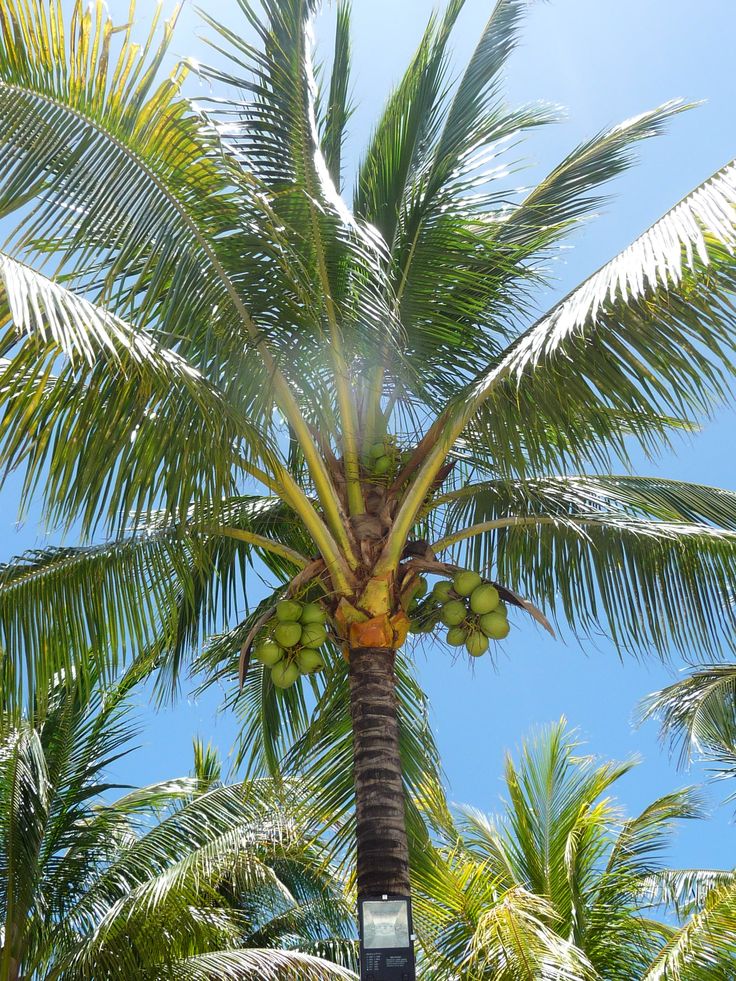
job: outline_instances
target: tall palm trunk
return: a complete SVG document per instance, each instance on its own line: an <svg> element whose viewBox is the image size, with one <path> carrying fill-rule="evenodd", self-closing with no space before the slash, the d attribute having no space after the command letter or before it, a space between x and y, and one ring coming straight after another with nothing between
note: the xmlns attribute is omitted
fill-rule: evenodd
<svg viewBox="0 0 736 981"><path fill-rule="evenodd" d="M350 651L350 691L354 746L354 769L357 821L357 879L359 899L371 896L394 895L408 896L410 892L408 843L399 744L399 732L394 668L396 651L380 648L357 648Z"/></svg>

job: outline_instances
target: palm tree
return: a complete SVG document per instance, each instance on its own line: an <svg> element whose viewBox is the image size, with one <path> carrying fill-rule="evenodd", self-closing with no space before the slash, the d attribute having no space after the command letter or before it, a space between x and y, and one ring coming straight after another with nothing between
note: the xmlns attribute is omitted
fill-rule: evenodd
<svg viewBox="0 0 736 981"><path fill-rule="evenodd" d="M702 665L682 680L648 697L642 704L641 719L659 718L662 737L678 753L680 765L688 765L695 759L711 765L716 779L724 781L736 775L736 665L722 662ZM661 955L651 974L652 979L678 978L719 978L736 971L736 872L725 874L714 871L707 875L684 872L663 883L662 897L677 907L686 922Z"/></svg>
<svg viewBox="0 0 736 981"><path fill-rule="evenodd" d="M424 961L421 976L429 981L448 981L457 977L503 981L531 978L625 981L659 978L699 978L731 976L736 948L728 944L710 946L713 974L703 972L674 973L672 957L666 973L657 973L683 937L672 925L655 918L670 902L682 913L685 888L702 894L726 873L676 872L663 868L663 857L676 822L701 816L701 804L692 789L675 792L653 802L638 816L626 819L610 794L614 786L636 763L603 763L581 754L579 741L562 720L524 743L518 764L509 756L506 762L507 801L501 816L492 817L466 807L456 819L446 813L440 843L418 872L415 884L415 906ZM689 921L684 929L693 932L694 921ZM679 885L679 907L673 890Z"/></svg>
<svg viewBox="0 0 736 981"><path fill-rule="evenodd" d="M514 611L561 617L580 633L604 629L623 651L713 653L733 634L736 512L733 493L660 479L610 475L633 443L651 451L730 391L736 324L731 299L736 279L736 162L710 177L629 247L538 318L547 260L600 200L600 187L626 169L636 143L654 136L684 105L669 102L578 145L535 189L515 196L497 163L506 146L555 117L547 107L508 107L499 86L520 29L523 0L499 0L464 74L453 84L448 46L463 0L432 17L414 57L380 117L363 157L348 208L342 152L351 113L349 3L337 3L334 54L326 76L314 71L311 28L319 0L238 0L242 31L208 20L225 67L187 63L161 75L172 24L137 48L128 25L116 30L99 7L90 13L79 0L65 23L61 0L0 0L0 207L10 234L0 265L4 289L1 471L23 470L26 502L36 491L50 524L76 528L82 545L28 553L2 569L0 627L7 679L16 696L61 669L84 671L92 655L108 674L130 653L157 669L162 693L174 687L187 652L226 627L202 662L224 672L242 644L245 707L267 727L254 753L272 768L293 741L321 749L332 774L323 784L346 809L345 785L356 787L358 896L409 893L409 864L402 779L412 793L433 750L421 723L421 700L400 657L420 576L450 577L464 567L485 573ZM273 603L283 598L315 601L329 621L334 650L323 676L304 676L288 691L277 690L263 666L249 666L250 643L272 620ZM277 583L272 603L235 620L248 563L264 561ZM193 67L211 87L212 98L191 102L182 85ZM320 700L316 728L309 726L310 691ZM395 670L405 677L397 698Z"/></svg>
<svg viewBox="0 0 736 981"><path fill-rule="evenodd" d="M354 961L350 909L295 797L289 809L267 780L234 787L221 784L211 754L199 752L195 776L130 791L111 801L110 765L127 752L133 731L127 699L129 678L109 693L57 680L47 698L37 700L35 713L21 721L3 712L0 748L0 910L3 942L0 951L0 977L13 981L21 979L164 978L302 979L355 978L342 964Z"/></svg>
<svg viewBox="0 0 736 981"><path fill-rule="evenodd" d="M642 719L657 718L661 720L662 738L670 743L673 749L679 749L680 762L687 765L695 757L713 765L719 778L736 777L736 664L722 662L702 666L691 672L686 678L651 695L643 703L641 713Z"/></svg>

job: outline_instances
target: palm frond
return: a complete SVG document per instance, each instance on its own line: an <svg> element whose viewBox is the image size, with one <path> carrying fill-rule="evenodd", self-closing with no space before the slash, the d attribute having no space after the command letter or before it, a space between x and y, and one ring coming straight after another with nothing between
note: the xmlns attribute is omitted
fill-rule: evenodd
<svg viewBox="0 0 736 981"><path fill-rule="evenodd" d="M335 964L304 953L266 949L262 950L231 950L198 955L178 963L171 976L194 981L210 981L215 977L224 981L356 981L357 975Z"/></svg>
<svg viewBox="0 0 736 981"><path fill-rule="evenodd" d="M492 909L484 913L478 924L464 968L483 977L500 981L522 981L530 977L544 981L591 981L596 975L584 954L562 938L544 922L554 918L550 905L541 897L535 896L520 888L508 892Z"/></svg>
<svg viewBox="0 0 736 981"><path fill-rule="evenodd" d="M610 793L634 763L603 762L581 755L579 741L563 721L540 731L524 742L518 760L506 759L507 802L501 815L489 816L470 808L461 808L456 825L445 829L439 844L429 847L429 858L415 874L417 926L427 967L426 976L434 981L447 981L458 976L487 977L550 977L603 978L619 981L642 977L676 930L651 918L650 909L663 904L667 886L688 877L663 867L663 849L670 843L674 822L701 816L700 799L688 789L656 800L638 816L624 821ZM523 953L529 951L526 975ZM704 888L709 880L705 874L700 884Z"/></svg>
<svg viewBox="0 0 736 981"><path fill-rule="evenodd" d="M581 285L524 334L480 376L451 411L449 425L456 431L472 420L467 438L484 446L497 472L513 476L607 460L612 453L626 456L626 437L632 433L646 448L666 435L667 425L656 426L655 417L686 417L707 412L730 391L734 344L734 247L736 243L736 164L731 163L705 182L627 249ZM643 423L637 427L635 414L643 411ZM625 428L616 420L625 417L629 421Z"/></svg>
<svg viewBox="0 0 736 981"><path fill-rule="evenodd" d="M533 244L535 250L552 243L583 218L587 217L603 200L597 193L600 187L611 181L632 164L634 146L641 141L660 135L671 117L692 107L676 100L633 117L585 142L574 150L515 207L509 209L509 213L500 220L497 236L502 243Z"/></svg>
<svg viewBox="0 0 736 981"><path fill-rule="evenodd" d="M497 580L534 599L549 613L563 615L572 626L586 635L604 628L622 650L640 654L652 650L664 657L674 649L689 657L697 652L713 656L732 638L734 620L736 496L728 491L655 478L584 475L520 481L504 480L490 481L437 498L440 515L446 507L443 530L450 532L434 547L456 547L452 555L462 563L490 571Z"/></svg>
<svg viewBox="0 0 736 981"><path fill-rule="evenodd" d="M522 250L498 245L481 215L505 196L495 188L501 175L497 159L523 130L551 121L552 113L544 107L507 108L500 99L498 77L517 39L523 4L514 0L502 0L496 6L461 79L453 86L449 68L449 43L451 31L464 3L449 4L444 19L432 17L410 66L386 106L363 162L356 187L355 208L379 228L391 251L390 275L405 336L401 345L415 374L397 370L393 349L387 344L380 365L386 390L402 399L415 395L425 399L456 392L459 383L472 377L478 358L498 349L502 328L497 313L509 299L503 285L522 259Z"/></svg>
<svg viewBox="0 0 736 981"><path fill-rule="evenodd" d="M5 652L6 694L15 693L22 700L29 690L42 689L60 669L86 677L92 669L113 678L121 663L135 656L175 685L184 652L195 648L206 634L228 622L236 612L238 596L247 578L247 567L268 547L290 549L286 542L306 544L303 530L277 498L237 497L192 514L190 523L172 523L165 513L149 517L149 524L130 534L102 544L80 547L55 547L28 552L0 567L0 644ZM283 561L278 566L293 572L294 567Z"/></svg>
<svg viewBox="0 0 736 981"><path fill-rule="evenodd" d="M325 163L336 188L341 192L342 186L342 160L347 124L352 114L352 106L350 102L350 69L351 47L350 29L351 21L351 8L349 0L340 0L336 9L336 26L333 59L329 88L323 110L321 142Z"/></svg>
<svg viewBox="0 0 736 981"><path fill-rule="evenodd" d="M179 92L187 70L178 68L162 82L160 76L175 22L165 25L160 45L154 45L160 7L147 43L141 48L132 42L130 23L121 32L100 7L88 17L80 0L75 0L71 22L65 31L62 3L53 0L49 14L40 0L27 4L3 0L0 40L0 110L7 146L0 175L0 210L6 214L32 201L31 217L24 213L17 229L18 246L37 253L58 252L82 279L96 276L101 266L106 296L123 316L134 306L140 319L154 318L169 337L178 337L185 354L204 355L203 341L209 332L230 333L240 317L218 324L212 308L230 311L237 292L228 277L213 242L224 233L238 231L238 205L217 160L216 134L207 132Z"/></svg>
<svg viewBox="0 0 736 981"><path fill-rule="evenodd" d="M347 665L339 654L328 662L324 678L316 692L317 702L311 715L300 716L298 725L284 726L280 748L281 759L276 761L285 771L299 774L314 789L313 804L319 814L329 815L333 826L331 849L342 858L354 837L353 820L354 793L351 719L350 715ZM426 841L426 829L417 804L428 781L441 784L441 767L436 745L429 725L427 700L415 678L410 661L399 654L396 665L401 760L406 792L407 819L413 844L420 849ZM251 726L243 732L250 737L243 745L252 747L251 739L256 736L256 702L254 698L243 717Z"/></svg>
<svg viewBox="0 0 736 981"><path fill-rule="evenodd" d="M695 914L673 937L643 976L642 981L717 981L736 972L736 884L732 881L725 885L715 887L707 896L703 910Z"/></svg>
<svg viewBox="0 0 736 981"><path fill-rule="evenodd" d="M720 776L730 776L736 774L736 665L720 663L702 666L681 681L651 695L643 703L640 711L642 719L655 718L660 720L662 737L674 749L679 748L680 760L685 765L695 756L714 764Z"/></svg>
<svg viewBox="0 0 736 981"><path fill-rule="evenodd" d="M101 516L108 525L119 528L129 513L164 504L171 513L183 513L190 505L215 500L233 491L236 447L247 460L253 451L269 462L272 458L260 433L221 391L180 355L160 345L152 334L140 330L7 255L0 254L0 277L6 316L0 347L11 356L3 361L0 387L2 407L0 461L5 469L24 468L26 494L40 484L50 520L79 520L89 529Z"/></svg>
<svg viewBox="0 0 736 981"><path fill-rule="evenodd" d="M660 869L644 882L644 893L649 899L653 907L667 907L674 911L682 924L689 916L705 907L709 894L715 889L733 883L735 872L719 869Z"/></svg>
<svg viewBox="0 0 736 981"><path fill-rule="evenodd" d="M354 217L342 199L321 145L318 127L318 95L313 58L313 20L316 6L309 0L285 4L264 0L259 11L247 0L238 0L238 7L262 46L258 49L213 18L204 16L218 37L213 46L228 59L224 67L202 67L203 76L220 81L247 97L212 110L223 121L220 127L227 150L254 175L266 193L279 224L279 244L289 255L293 288L303 309L294 312L303 345L299 358L314 359L307 371L301 366L302 383L316 383L321 358L338 356L344 342L348 359L370 351L383 333L396 328L385 298L386 286L381 263L382 245L372 229ZM346 110L347 80L342 78L349 64L347 9L338 14L337 62L332 95L336 100L337 138L342 139ZM327 144L334 165L337 146Z"/></svg>

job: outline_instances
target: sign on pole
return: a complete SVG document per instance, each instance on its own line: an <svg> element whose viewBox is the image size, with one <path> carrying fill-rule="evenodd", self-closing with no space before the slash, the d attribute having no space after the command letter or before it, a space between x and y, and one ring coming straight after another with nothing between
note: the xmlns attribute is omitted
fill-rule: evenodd
<svg viewBox="0 0 736 981"><path fill-rule="evenodd" d="M416 981L410 897L385 896L363 899L359 904L361 981Z"/></svg>

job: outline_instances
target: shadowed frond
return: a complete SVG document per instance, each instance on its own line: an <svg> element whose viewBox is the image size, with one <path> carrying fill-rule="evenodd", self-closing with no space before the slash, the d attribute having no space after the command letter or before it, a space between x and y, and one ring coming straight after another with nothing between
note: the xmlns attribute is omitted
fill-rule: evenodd
<svg viewBox="0 0 736 981"><path fill-rule="evenodd" d="M312 789L311 808L332 822L330 848L342 858L354 835L353 817L354 793L352 762L352 739L347 666L337 650L332 650L322 675L298 681L295 686L283 692L274 689L267 670L256 664L251 666L242 692L233 705L241 720L240 758L252 772L283 772L296 774ZM428 719L428 704L414 676L410 662L399 654L396 666L400 740L409 824L416 843L426 841L426 831L417 806L427 781L441 782L439 757ZM246 630L244 626L220 642L210 655L234 658L240 637Z"/></svg>

